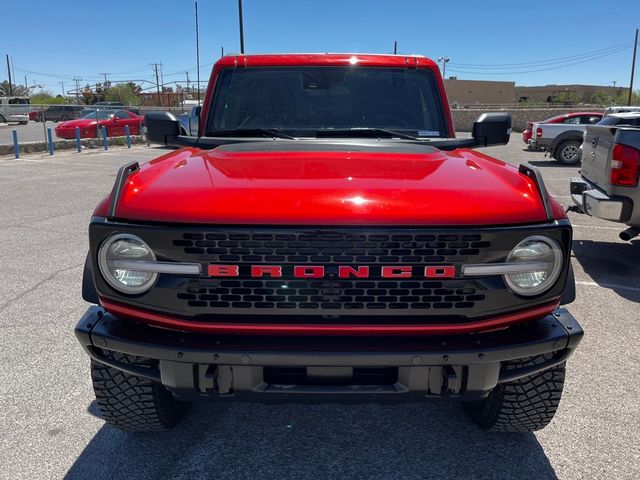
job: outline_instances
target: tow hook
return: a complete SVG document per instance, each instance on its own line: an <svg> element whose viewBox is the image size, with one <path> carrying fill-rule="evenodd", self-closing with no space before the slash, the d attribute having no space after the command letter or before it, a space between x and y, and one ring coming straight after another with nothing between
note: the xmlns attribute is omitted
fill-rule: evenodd
<svg viewBox="0 0 640 480"><path fill-rule="evenodd" d="M572 205L568 207L567 207L565 211L566 212L572 212L580 214L584 214L584 213L581 208L576 205Z"/></svg>

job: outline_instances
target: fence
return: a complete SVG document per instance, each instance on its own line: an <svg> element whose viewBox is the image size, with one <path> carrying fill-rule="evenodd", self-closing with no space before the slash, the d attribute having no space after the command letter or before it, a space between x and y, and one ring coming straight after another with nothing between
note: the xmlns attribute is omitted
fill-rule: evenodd
<svg viewBox="0 0 640 480"><path fill-rule="evenodd" d="M144 133L143 117L146 112L153 110L171 111L176 114L182 113L189 108L120 106L116 105L65 105L22 105L20 110L14 109L10 112L0 112L0 155L17 155L21 153L48 152L53 155L56 150L74 148L80 151L84 148L106 148L113 144L127 145L145 142Z"/></svg>

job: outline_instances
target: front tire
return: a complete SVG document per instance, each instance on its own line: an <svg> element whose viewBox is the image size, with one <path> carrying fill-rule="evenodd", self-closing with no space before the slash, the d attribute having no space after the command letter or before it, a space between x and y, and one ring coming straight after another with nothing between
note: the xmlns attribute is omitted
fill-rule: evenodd
<svg viewBox="0 0 640 480"><path fill-rule="evenodd" d="M91 375L95 394L103 419L109 424L126 431L160 431L167 430L175 426L186 412L190 404L176 400L171 393L160 384L138 376L128 374L92 360L91 365ZM105 352L105 355L114 361L131 364L150 364L150 359L114 352Z"/></svg>
<svg viewBox="0 0 640 480"><path fill-rule="evenodd" d="M574 165L580 163L581 159L581 153L580 149L581 143L575 140L569 140L562 143L557 147L554 158L560 163L564 165Z"/></svg>
<svg viewBox="0 0 640 480"><path fill-rule="evenodd" d="M479 401L467 402L462 405L472 421L482 429L499 432L530 432L542 429L548 425L554 417L560 401L563 389L565 376L565 363L558 365L533 375L509 382L498 384L485 399ZM552 357L548 354L506 363L506 369L535 365Z"/></svg>

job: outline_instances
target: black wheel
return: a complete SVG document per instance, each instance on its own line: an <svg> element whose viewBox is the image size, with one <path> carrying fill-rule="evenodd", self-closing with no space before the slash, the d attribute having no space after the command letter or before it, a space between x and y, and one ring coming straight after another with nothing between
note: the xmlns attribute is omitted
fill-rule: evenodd
<svg viewBox="0 0 640 480"><path fill-rule="evenodd" d="M0 123L7 123L6 120L7 119L3 116L5 115L0 114Z"/></svg>
<svg viewBox="0 0 640 480"><path fill-rule="evenodd" d="M581 142L574 140L569 140L562 143L557 147L554 158L562 164L567 165L575 165L581 161L581 149L580 151Z"/></svg>
<svg viewBox="0 0 640 480"><path fill-rule="evenodd" d="M92 360L91 365L91 373L94 391L102 416L107 423L126 431L159 431L166 430L176 425L188 409L190 403L177 401L170 392L161 385L144 378L127 374ZM104 352L108 357L116 361L132 364L149 364L150 360L142 357L138 357L115 352Z"/></svg>
<svg viewBox="0 0 640 480"><path fill-rule="evenodd" d="M538 430L547 426L553 418L560 402L565 376L565 364L563 363L539 373L517 380L500 384L495 387L485 399L479 401L465 402L463 406L473 422L482 429L503 432L529 432ZM543 362L552 355L548 354L510 362L506 365L507 369L531 365Z"/></svg>
<svg viewBox="0 0 640 480"><path fill-rule="evenodd" d="M66 115L63 115L61 119L62 122L70 120L68 119L70 118Z"/></svg>

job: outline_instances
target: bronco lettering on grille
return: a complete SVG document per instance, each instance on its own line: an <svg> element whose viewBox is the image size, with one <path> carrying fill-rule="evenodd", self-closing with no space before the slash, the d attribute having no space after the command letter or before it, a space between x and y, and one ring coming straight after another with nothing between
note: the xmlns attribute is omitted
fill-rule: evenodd
<svg viewBox="0 0 640 480"><path fill-rule="evenodd" d="M253 278L267 277L274 278L288 277L299 278L322 278L336 275L340 278L416 278L444 279L456 277L456 267L452 265L434 265L422 267L399 265L394 265L378 267L339 265L336 271L335 267L330 267L333 271L328 273L326 266L312 265L297 265L289 266L267 265L232 265L210 264L208 268L208 276L215 277L228 277L249 276Z"/></svg>

